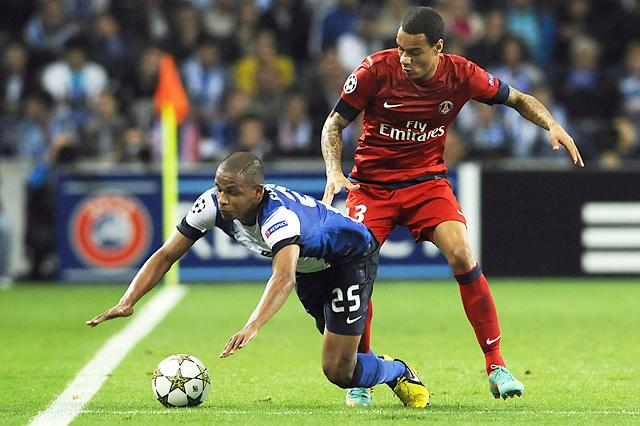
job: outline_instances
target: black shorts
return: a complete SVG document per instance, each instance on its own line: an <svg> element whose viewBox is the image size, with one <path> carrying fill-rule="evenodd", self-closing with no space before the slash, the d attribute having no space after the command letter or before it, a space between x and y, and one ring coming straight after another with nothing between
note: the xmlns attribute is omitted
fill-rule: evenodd
<svg viewBox="0 0 640 426"><path fill-rule="evenodd" d="M379 244L375 238L366 254L345 264L334 266L319 272L296 274L296 292L306 311L317 320L324 321L328 330L335 334L359 336L364 333L369 304L377 272L379 253Z"/></svg>

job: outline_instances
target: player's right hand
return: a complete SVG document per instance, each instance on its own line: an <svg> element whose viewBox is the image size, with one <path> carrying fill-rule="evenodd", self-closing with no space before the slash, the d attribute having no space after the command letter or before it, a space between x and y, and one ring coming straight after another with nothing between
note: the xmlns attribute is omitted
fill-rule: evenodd
<svg viewBox="0 0 640 426"><path fill-rule="evenodd" d="M348 190L356 190L360 188L360 185L350 182L347 178L341 171L336 171L327 173L327 182L325 187L325 191L322 200L323 202L330 205L332 203L334 196L340 192L342 188L346 188Z"/></svg>
<svg viewBox="0 0 640 426"><path fill-rule="evenodd" d="M103 322L114 318L123 317L127 317L133 314L133 307L126 305L117 305L90 320L85 322L87 326L94 327Z"/></svg>

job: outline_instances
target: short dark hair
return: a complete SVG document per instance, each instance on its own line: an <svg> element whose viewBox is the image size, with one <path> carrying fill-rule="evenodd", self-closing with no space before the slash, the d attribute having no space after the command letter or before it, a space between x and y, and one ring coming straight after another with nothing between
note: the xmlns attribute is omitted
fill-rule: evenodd
<svg viewBox="0 0 640 426"><path fill-rule="evenodd" d="M430 7L419 6L411 8L404 17L401 22L401 26L404 32L411 34L425 34L428 43L432 46L440 39L444 39L444 21L440 14Z"/></svg>
<svg viewBox="0 0 640 426"><path fill-rule="evenodd" d="M231 173L235 173L242 179L244 183L251 185L262 185L264 182L264 168L262 163L259 158L250 152L240 151L236 151L224 158L220 164L219 168Z"/></svg>

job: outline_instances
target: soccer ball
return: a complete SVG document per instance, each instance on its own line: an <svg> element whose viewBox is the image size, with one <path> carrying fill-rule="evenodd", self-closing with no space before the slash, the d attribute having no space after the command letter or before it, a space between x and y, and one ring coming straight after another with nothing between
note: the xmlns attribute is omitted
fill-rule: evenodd
<svg viewBox="0 0 640 426"><path fill-rule="evenodd" d="M159 363L153 374L152 383L152 389L155 396L164 406L170 407L197 406L206 400L210 389L210 379L206 367L199 359L192 355L184 354L176 354L166 358Z"/></svg>

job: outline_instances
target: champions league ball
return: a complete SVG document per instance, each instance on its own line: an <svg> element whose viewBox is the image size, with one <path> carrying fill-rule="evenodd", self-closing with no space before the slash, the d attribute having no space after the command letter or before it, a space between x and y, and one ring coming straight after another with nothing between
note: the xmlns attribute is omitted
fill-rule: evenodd
<svg viewBox="0 0 640 426"><path fill-rule="evenodd" d="M193 355L181 354L176 354L166 358L159 363L153 374L152 383L152 389L155 397L166 407L173 407L196 406L205 401L210 390L210 379L206 368L202 362Z"/></svg>

